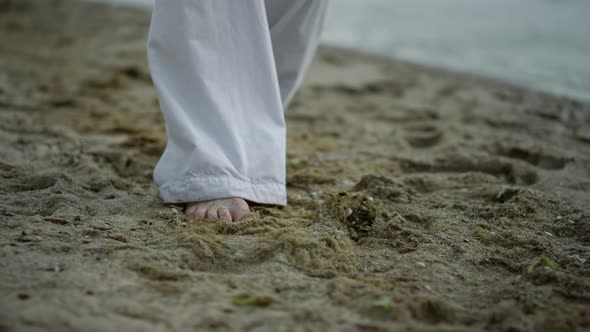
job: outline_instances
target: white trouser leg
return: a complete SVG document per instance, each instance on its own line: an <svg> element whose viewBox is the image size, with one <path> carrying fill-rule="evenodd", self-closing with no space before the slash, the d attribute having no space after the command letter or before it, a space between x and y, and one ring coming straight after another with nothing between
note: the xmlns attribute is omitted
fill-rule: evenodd
<svg viewBox="0 0 590 332"><path fill-rule="evenodd" d="M302 82L304 75L312 60L319 43L328 0L265 0L275 60L283 105L286 107Z"/></svg>
<svg viewBox="0 0 590 332"><path fill-rule="evenodd" d="M168 139L166 149L154 172L154 179L164 202L188 202L233 197L240 197L254 202L286 205L285 171L285 125L275 57L282 58L276 48L274 55L267 15L275 12L267 12L264 0L156 0L148 44L148 55L151 72L166 122ZM297 77L288 89L289 96L296 85ZM305 61L298 58L299 70L303 70ZM301 9L293 16L306 15L307 10ZM274 10L285 9L289 1L279 1L285 3ZM302 44L305 38L293 38ZM291 0L296 3L309 1Z"/></svg>

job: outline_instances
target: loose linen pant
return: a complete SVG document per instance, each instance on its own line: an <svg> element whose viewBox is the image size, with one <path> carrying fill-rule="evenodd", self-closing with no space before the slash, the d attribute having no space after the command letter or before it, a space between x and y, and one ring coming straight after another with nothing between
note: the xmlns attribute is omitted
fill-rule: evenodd
<svg viewBox="0 0 590 332"><path fill-rule="evenodd" d="M240 197L254 202L286 205L286 131L283 111L300 83L317 47L327 0L155 0L148 44L148 56L150 68L166 123L168 144L154 171L154 179L163 200L170 203L188 202L233 197Z"/></svg>

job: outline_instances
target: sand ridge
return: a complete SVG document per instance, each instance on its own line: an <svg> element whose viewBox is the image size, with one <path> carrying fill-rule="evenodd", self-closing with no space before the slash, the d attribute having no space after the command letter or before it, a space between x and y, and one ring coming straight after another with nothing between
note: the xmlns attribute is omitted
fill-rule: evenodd
<svg viewBox="0 0 590 332"><path fill-rule="evenodd" d="M590 329L590 208L590 106L576 101L553 97L470 76L435 70L330 48L321 49L306 81L287 113L289 207L255 206L247 221L235 224L199 222L182 216L178 207L162 205L152 184L151 171L165 145L165 128L147 70L144 51L149 13L69 1L4 1L0 2L0 228L0 330L124 331L245 330L270 331L315 330L373 331L580 331Z"/></svg>

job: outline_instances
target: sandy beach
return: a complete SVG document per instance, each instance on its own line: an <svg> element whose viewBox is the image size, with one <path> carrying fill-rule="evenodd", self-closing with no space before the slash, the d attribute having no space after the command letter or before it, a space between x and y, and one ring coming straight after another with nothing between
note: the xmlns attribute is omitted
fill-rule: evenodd
<svg viewBox="0 0 590 332"><path fill-rule="evenodd" d="M179 207L162 204L152 182L152 170L165 145L165 128L146 63L145 50L149 12L64 0L0 0L0 267L0 331L590 331L590 104L551 96L472 76L417 66L333 48L321 49L306 81L288 111L288 207L256 206L243 223L213 223L186 218Z"/></svg>

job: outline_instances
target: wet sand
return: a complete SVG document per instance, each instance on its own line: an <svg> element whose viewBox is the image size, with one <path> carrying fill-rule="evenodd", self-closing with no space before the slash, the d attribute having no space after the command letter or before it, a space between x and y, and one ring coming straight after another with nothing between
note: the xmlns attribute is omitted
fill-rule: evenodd
<svg viewBox="0 0 590 332"><path fill-rule="evenodd" d="M0 326L0 331L167 331L171 330L324 331L584 331L590 328L590 105L532 92L480 78L436 70L335 49L321 49L306 82L287 113L289 207L255 206L246 221L233 224L190 220L160 201L151 180L152 170L165 144L164 126L147 68L144 48L150 14L140 11L64 1L0 0Z"/></svg>

